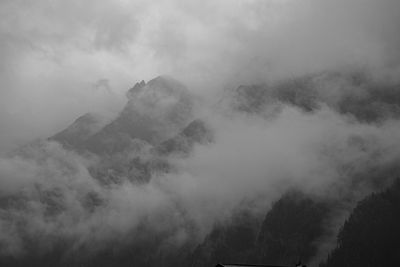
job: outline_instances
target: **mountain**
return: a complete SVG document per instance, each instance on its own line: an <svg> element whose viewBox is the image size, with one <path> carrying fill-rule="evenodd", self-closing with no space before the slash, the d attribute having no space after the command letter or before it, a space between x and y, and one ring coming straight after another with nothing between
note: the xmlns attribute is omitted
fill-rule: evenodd
<svg viewBox="0 0 400 267"><path fill-rule="evenodd" d="M138 83L127 92L128 102L117 118L96 133L87 140L85 146L89 151L99 154L110 153L121 151L127 148L133 139L139 139L154 145L173 137L181 131L193 118L193 108L194 100L191 94L184 85L170 77L160 76L151 80L147 84L144 82Z"/></svg>
<svg viewBox="0 0 400 267"><path fill-rule="evenodd" d="M146 142L152 145L156 145L177 135L193 120L193 110L194 98L185 86L173 78L164 76L159 76L146 83L142 81L130 89L127 93L128 102L116 118L107 124L97 115L89 113L82 116L64 130L48 139L58 141L66 147L72 149L86 150L98 154L116 153L131 148L133 139L138 139Z"/></svg>
<svg viewBox="0 0 400 267"><path fill-rule="evenodd" d="M316 240L324 233L324 221L329 217L330 207L328 202L315 199L309 196L299 192L290 192L285 195L275 203L264 219L257 241L257 256L259 262L264 262L285 265L292 265L300 260L304 262L308 261L316 254L317 250Z"/></svg>
<svg viewBox="0 0 400 267"><path fill-rule="evenodd" d="M187 155L193 148L195 144L203 144L211 143L213 139L213 134L210 128L205 121L200 119L196 119L184 128L180 133L173 137L161 143L155 148L155 152L160 155L166 156L170 154L180 154Z"/></svg>
<svg viewBox="0 0 400 267"><path fill-rule="evenodd" d="M80 148L84 147L85 142L92 136L103 128L106 124L106 119L97 114L91 113L87 113L77 119L69 126L64 130L49 138L49 140L57 141L63 145L67 148Z"/></svg>
<svg viewBox="0 0 400 267"><path fill-rule="evenodd" d="M288 105L296 107L305 112L312 112L323 106L327 106L341 114L352 117L361 122L379 122L388 119L396 119L400 118L400 97L398 93L400 89L400 84L395 82L379 80L375 80L364 72L355 70L348 72L338 72L328 71L284 79L262 84L258 84L242 85L234 89L226 91L220 102L225 107L230 111L237 111L249 114L270 115L276 114L280 109L282 105Z"/></svg>
<svg viewBox="0 0 400 267"><path fill-rule="evenodd" d="M82 152L88 151L97 155L98 160L97 164L88 167L92 177L104 184L120 184L126 181L137 183L146 183L150 181L151 175L160 172L164 173L169 171L171 167L166 157L171 154L178 154L186 157L197 143L204 145L212 141L213 135L210 126L203 120L194 118L193 112L194 98L185 86L171 77L160 76L151 80L147 83L143 81L135 84L126 94L128 101L122 111L112 120L107 124L96 115L88 113L80 117L71 125L59 133L48 139L59 142L66 148Z"/></svg>
<svg viewBox="0 0 400 267"><path fill-rule="evenodd" d="M297 191L285 192L265 210L254 212L254 203L236 206L232 215L205 226L200 224L183 201L170 187L170 178L181 174L176 160L191 156L197 146L211 146L217 141L214 130L205 118L196 117L194 113L195 98L184 85L170 77L161 76L146 82L138 82L126 93L127 103L116 117L108 121L95 114L89 113L80 117L64 130L48 139L53 142L42 141L28 145L15 152L10 161L0 162L4 165L16 166L30 180L23 189L0 197L0 228L7 230L0 242L0 248L20 247L25 254L14 257L12 253L0 257L0 266L188 266L197 267L214 266L219 262L238 262L291 265L300 260L308 263L319 258L317 246L326 233L328 224L337 210L345 206L347 215L360 199L373 192L385 188L400 171L397 159L383 157L381 147L374 138L360 134L350 135L343 140L345 147L358 156L352 161L333 159L341 178L327 190L328 195L318 194L318 197ZM324 106L361 124L379 126L378 122L399 117L400 100L395 93L398 88L396 84L372 82L368 76L355 73L319 73L265 84L243 85L229 91L219 103L233 114L261 116L274 116L286 106L295 107L307 116ZM398 234L400 182L386 191L370 196L358 204L338 235L337 247L321 267L369 264L392 266L398 261ZM18 183L19 175L14 178Z"/></svg>
<svg viewBox="0 0 400 267"><path fill-rule="evenodd" d="M325 263L321 264L320 267L359 266L399 266L400 260L400 180L397 180L390 188L380 193L375 193L360 201L348 219L343 226L338 236L338 244L328 258Z"/></svg>
<svg viewBox="0 0 400 267"><path fill-rule="evenodd" d="M324 232L323 224L330 211L328 203L314 199L300 192L288 192L275 202L262 220L253 215L245 210L235 213L231 220L227 222L215 225L215 227L205 239L203 243L198 246L185 264L186 266L201 267L212 266L218 263L239 263L293 265L300 260L307 262L315 255L317 250L316 241Z"/></svg>
<svg viewBox="0 0 400 267"><path fill-rule="evenodd" d="M175 155L184 157L188 156L193 149L195 145L207 145L213 141L213 132L209 125L200 119L196 119L191 122L179 133L173 137L164 141L159 144L154 146L145 141L138 139L130 140L128 150L126 146L124 151L117 152L110 154L104 154L100 157L100 161L94 167L89 169L92 176L99 180L104 184L117 183L121 183L127 180L134 183L145 183L150 181L152 175L159 173L167 173L173 168L168 161L168 156Z"/></svg>
<svg viewBox="0 0 400 267"><path fill-rule="evenodd" d="M271 84L264 84L242 85L240 86L230 93L230 104L233 109L243 112L250 113L261 113L267 109L275 106L275 108L281 104L287 104L296 106L305 111L311 111L317 108L316 93L311 83L311 77L307 76L292 79L279 81Z"/></svg>
<svg viewBox="0 0 400 267"><path fill-rule="evenodd" d="M195 267L215 266L218 263L256 263L254 260L254 253L256 240L260 225L260 219L245 210L241 210L236 212L228 222L217 223L201 244L199 244L183 265Z"/></svg>

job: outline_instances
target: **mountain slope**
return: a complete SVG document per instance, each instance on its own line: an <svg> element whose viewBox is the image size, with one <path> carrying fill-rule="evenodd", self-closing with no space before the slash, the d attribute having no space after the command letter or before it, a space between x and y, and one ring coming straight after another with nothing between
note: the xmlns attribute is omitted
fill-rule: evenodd
<svg viewBox="0 0 400 267"><path fill-rule="evenodd" d="M180 154L187 155L193 148L194 144L206 144L212 142L213 138L213 134L209 126L202 120L196 119L189 124L177 135L161 143L155 148L155 152L160 155L166 156L170 154Z"/></svg>
<svg viewBox="0 0 400 267"><path fill-rule="evenodd" d="M291 192L284 195L276 202L272 206L262 221L250 213L244 211L236 213L228 223L217 225L205 239L203 243L199 245L190 257L186 265L201 267L212 266L219 262L222 263L239 263L292 265L301 260L306 262L314 256L316 252L316 248L315 242L319 236L323 234L323 223L328 215L329 207L326 203L315 200L304 194L297 192Z"/></svg>
<svg viewBox="0 0 400 267"><path fill-rule="evenodd" d="M400 180L397 180L389 189L381 193L373 194L360 202L344 225L338 236L338 246L331 254L325 263L319 266L324 267L355 266L399 266L400 260Z"/></svg>
<svg viewBox="0 0 400 267"><path fill-rule="evenodd" d="M172 78L160 76L146 83L142 82L135 85L127 94L128 102L117 118L107 125L100 131L89 138L85 145L88 150L97 153L111 153L121 151L128 147L130 142L135 138L143 140L151 144L157 144L172 137L180 132L189 122L193 117L193 98L185 86Z"/></svg>
<svg viewBox="0 0 400 267"><path fill-rule="evenodd" d="M92 136L103 128L106 124L106 120L97 114L91 113L87 113L77 119L69 126L64 130L60 132L49 138L49 140L53 140L59 142L67 148L82 148L87 140Z"/></svg>
<svg viewBox="0 0 400 267"><path fill-rule="evenodd" d="M237 111L252 114L268 115L276 113L281 105L289 105L294 106L306 112L311 112L316 110L323 105L327 106L341 114L343 114L353 117L361 122L379 122L386 119L396 119L400 118L400 98L398 93L400 89L400 84L395 82L375 80L363 71L337 72L327 71L324 72L284 79L273 82L262 84L241 85L238 88L227 91L220 102L231 111Z"/></svg>

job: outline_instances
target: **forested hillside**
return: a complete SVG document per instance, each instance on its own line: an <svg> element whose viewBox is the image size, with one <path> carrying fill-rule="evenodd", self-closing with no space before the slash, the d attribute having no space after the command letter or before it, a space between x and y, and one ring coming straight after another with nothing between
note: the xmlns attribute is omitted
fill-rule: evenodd
<svg viewBox="0 0 400 267"><path fill-rule="evenodd" d="M338 242L337 247L331 254L325 263L321 264L320 267L359 266L398 266L400 259L400 182L398 179L390 188L381 193L375 193L360 202L359 203L343 226L338 236Z"/></svg>

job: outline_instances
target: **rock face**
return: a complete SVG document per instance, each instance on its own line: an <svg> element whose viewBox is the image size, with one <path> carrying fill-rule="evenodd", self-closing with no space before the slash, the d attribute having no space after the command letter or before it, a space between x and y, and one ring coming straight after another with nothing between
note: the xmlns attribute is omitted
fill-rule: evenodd
<svg viewBox="0 0 400 267"><path fill-rule="evenodd" d="M85 114L64 130L48 139L61 143L65 148L85 153L89 152L96 155L97 163L89 167L90 175L102 184L120 184L128 181L134 183L147 183L153 174L160 172L165 173L171 169L166 156L173 155L187 156L196 144L206 144L212 141L213 137L211 129L203 120L194 119L193 110L194 98L183 84L169 77L161 76L151 80L147 83L143 81L135 84L126 94L128 101L117 117L107 124L96 114Z"/></svg>
<svg viewBox="0 0 400 267"><path fill-rule="evenodd" d="M151 80L147 84L143 81L137 84L127 92L128 102L118 116L107 125L98 115L88 113L78 119L66 129L50 138L50 140L54 140L59 142L68 148L83 150L87 150L97 154L109 154L123 151L130 148L134 139L139 139L153 145L157 145L179 134L193 119L193 97L184 85L171 77L160 76Z"/></svg>
<svg viewBox="0 0 400 267"><path fill-rule="evenodd" d="M146 84L144 82L138 83L131 89L127 92L128 102L117 118L87 140L86 147L89 150L96 153L111 153L121 151L128 147L131 140L136 139L140 139L154 145L173 137L181 131L190 121L193 117L192 109L193 107L193 98L185 86L172 78L160 76L150 81Z"/></svg>
<svg viewBox="0 0 400 267"><path fill-rule="evenodd" d="M212 142L213 138L212 132L207 124L203 120L197 119L193 121L186 127L178 135L163 142L158 145L155 150L156 153L165 156L171 154L178 154L187 155L192 149L195 144L206 144Z"/></svg>
<svg viewBox="0 0 400 267"><path fill-rule="evenodd" d="M49 139L56 141L68 148L80 148L84 147L85 142L93 135L105 126L106 122L105 118L104 118L97 114L91 113L87 113L77 119L69 126L64 130L58 133Z"/></svg>

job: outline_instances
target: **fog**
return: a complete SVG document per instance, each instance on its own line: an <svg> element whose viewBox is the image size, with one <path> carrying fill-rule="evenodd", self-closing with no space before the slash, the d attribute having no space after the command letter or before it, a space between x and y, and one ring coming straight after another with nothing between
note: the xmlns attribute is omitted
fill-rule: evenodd
<svg viewBox="0 0 400 267"><path fill-rule="evenodd" d="M243 207L262 217L273 201L289 190L296 189L318 198L336 201L347 198L348 208L337 212L350 212L353 203L376 189L372 179L381 179L377 184L388 184L392 178L390 171L396 166L400 156L400 151L396 145L399 141L400 125L398 121L388 121L382 125L362 124L337 113L326 107L313 114L307 114L294 107L284 106L282 112L267 120L257 116L252 117L216 115L208 119L216 134L214 143L196 148L189 158L170 157L176 170L166 174L154 175L148 184L136 185L127 181L108 186L101 185L98 180L92 178L88 170L90 166L96 166L96 158L82 156L64 149L56 142L41 141L25 147L21 153L2 158L0 164L1 192L6 209L2 209L1 232L2 253L16 255L27 254L24 236L39 240L40 245L34 251L50 251L60 238L73 241L72 251L84 247L95 251L112 242L123 242L125 234L132 232L145 221L147 228L156 233L168 233L163 242L176 245L191 241L200 242L217 222L226 222L238 207ZM354 177L364 177L358 183ZM14 200L6 197L19 196Z"/></svg>
<svg viewBox="0 0 400 267"><path fill-rule="evenodd" d="M385 115L378 123L359 120L356 116L339 112L334 106L345 96L365 99L365 86L352 86L335 80L318 85L319 108L311 113L288 103L275 102L262 114L248 114L229 109L221 99L226 91L244 84L267 84L304 75L329 71L364 70L376 84L396 84L400 70L400 38L397 32L400 27L400 2L396 0L341 0L333 2L313 0L298 1L290 0L150 1L15 1L2 0L0 4L0 152L0 193L6 207L0 211L0 254L19 256L31 251L25 237L41 241L32 251L49 252L60 238L72 243L66 253L74 253L81 248L95 251L115 243L124 244L127 234L135 233L139 236L144 223L147 231L165 234L160 246L179 246L188 242L200 243L216 223L228 221L239 206L261 217L283 193L295 189L317 198L334 202L347 201L335 211L339 214L326 224L327 235L322 238L319 259L324 257L334 242L334 236L355 203L367 194L387 185L393 178L400 155L400 121ZM201 103L195 115L205 120L213 131L214 140L208 144L196 145L188 157L170 156L166 159L173 167L173 172L153 173L149 183L137 184L125 180L119 183L105 185L93 177L91 170L100 168L102 156L72 151L47 138L60 131L86 112L97 112L114 119L127 102L125 94L137 81L151 79L161 74L167 74L185 83ZM148 158L150 153L145 149L128 154Z"/></svg>
<svg viewBox="0 0 400 267"><path fill-rule="evenodd" d="M252 83L283 76L293 75L343 66L360 66L377 69L381 72L397 73L399 56L398 49L399 4L397 0L372 1L357 0L328 2L311 0L303 1L278 0L262 1L177 1L94 1L35 1L1 1L0 39L1 49L1 110L0 126L2 133L0 143L3 151L36 137L44 137L61 129L80 114L96 109L107 112L114 112L121 107L124 99L121 95L135 82L143 79L148 80L160 74L169 74L186 83L193 89L210 97L219 88L245 83ZM107 81L107 87L97 86L101 80Z"/></svg>

